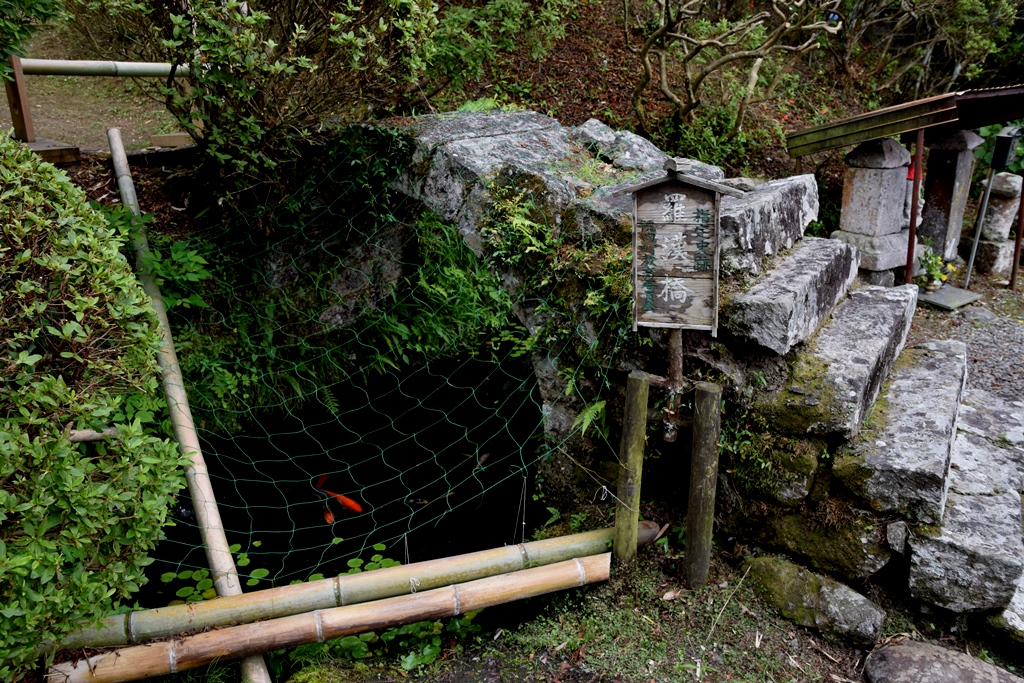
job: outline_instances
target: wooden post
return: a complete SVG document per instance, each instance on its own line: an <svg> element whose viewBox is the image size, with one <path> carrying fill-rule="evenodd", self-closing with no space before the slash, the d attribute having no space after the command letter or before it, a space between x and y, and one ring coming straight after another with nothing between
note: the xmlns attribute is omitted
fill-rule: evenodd
<svg viewBox="0 0 1024 683"><path fill-rule="evenodd" d="M22 142L35 142L34 125L32 119L22 67L20 58L14 55L9 55L9 60L13 73L13 81L5 81L5 85L14 132L14 138Z"/></svg>
<svg viewBox="0 0 1024 683"><path fill-rule="evenodd" d="M680 422L680 407L681 399L680 394L683 387L683 370L682 329L671 329L669 339L668 376L670 393L666 408L666 417L664 423L663 440L667 443L672 443L676 441Z"/></svg>
<svg viewBox="0 0 1024 683"><path fill-rule="evenodd" d="M646 432L646 423L649 387L649 376L641 371L633 371L628 377L623 419L623 426L619 457L621 467L618 480L613 553L617 562L622 565L628 564L636 557L642 466Z"/></svg>
<svg viewBox="0 0 1024 683"><path fill-rule="evenodd" d="M913 174L910 221L908 237L908 247L905 271L905 284L911 284L913 280L914 262L916 243L916 227L919 210L919 199L922 171L922 164L924 141L924 129L922 128L917 131L913 161Z"/></svg>
<svg viewBox="0 0 1024 683"><path fill-rule="evenodd" d="M689 501L687 520L685 564L686 582L690 589L702 588L707 580L710 562L718 465L718 441L720 430L720 408L722 388L712 383L700 382L695 385L695 405Z"/></svg>

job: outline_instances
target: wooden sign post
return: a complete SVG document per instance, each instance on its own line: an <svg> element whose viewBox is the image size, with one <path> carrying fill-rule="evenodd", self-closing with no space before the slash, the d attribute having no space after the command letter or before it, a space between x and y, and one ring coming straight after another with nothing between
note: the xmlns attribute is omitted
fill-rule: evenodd
<svg viewBox="0 0 1024 683"><path fill-rule="evenodd" d="M680 396L684 385L682 362L682 330L705 330L717 337L720 257L719 220L721 194L743 197L739 190L687 173L687 161L670 158L665 164L666 176L623 190L633 195L633 330L642 327L670 328L668 391L664 438L667 442L675 441L678 429ZM698 391L698 406L694 418L694 450L691 465L691 486L687 530L687 578L691 588L699 588L706 580L709 565L715 490L721 388L702 382ZM626 462L625 448L621 459Z"/></svg>

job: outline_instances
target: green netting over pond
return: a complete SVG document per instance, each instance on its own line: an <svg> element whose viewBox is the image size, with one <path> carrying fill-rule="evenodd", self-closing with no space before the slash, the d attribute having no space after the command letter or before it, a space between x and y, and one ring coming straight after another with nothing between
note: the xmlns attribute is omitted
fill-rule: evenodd
<svg viewBox="0 0 1024 683"><path fill-rule="evenodd" d="M169 304L175 341L229 542L236 545L243 583L261 588L400 561L423 559L516 542L551 515L536 494L536 463L565 445L544 430L545 404L539 383L556 379L581 416L569 431L585 430L613 454L602 433L611 361L629 338L629 246L559 234L525 192L499 187L481 232L485 253L473 254L458 231L395 189L410 151L400 135L364 131L360 136L320 148L311 156L308 173L284 201L218 222L199 217L194 232L167 236L150 224L155 269ZM189 500L181 498L141 599L146 607L211 594Z"/></svg>

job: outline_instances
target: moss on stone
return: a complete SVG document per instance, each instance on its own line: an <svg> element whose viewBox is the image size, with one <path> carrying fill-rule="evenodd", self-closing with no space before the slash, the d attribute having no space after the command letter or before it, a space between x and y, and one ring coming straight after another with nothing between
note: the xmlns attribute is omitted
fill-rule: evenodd
<svg viewBox="0 0 1024 683"><path fill-rule="evenodd" d="M829 364L813 356L813 341L808 349L795 355L786 386L775 395L762 398L755 404L755 408L764 421L772 425L780 432L801 434L821 431L820 425L827 425L833 420L836 391L828 377Z"/></svg>
<svg viewBox="0 0 1024 683"><path fill-rule="evenodd" d="M818 625L818 602L816 598L821 593L822 581L820 577L780 557L758 557L747 562L750 577L756 590L767 601L778 609L784 617L801 626L814 627Z"/></svg>
<svg viewBox="0 0 1024 683"><path fill-rule="evenodd" d="M831 572L850 578L862 578L872 575L887 562L891 554L880 542L880 522L853 515L849 520L836 519L834 524L828 525L821 524L800 514L788 514L771 519L768 534L770 543L806 560L815 569Z"/></svg>

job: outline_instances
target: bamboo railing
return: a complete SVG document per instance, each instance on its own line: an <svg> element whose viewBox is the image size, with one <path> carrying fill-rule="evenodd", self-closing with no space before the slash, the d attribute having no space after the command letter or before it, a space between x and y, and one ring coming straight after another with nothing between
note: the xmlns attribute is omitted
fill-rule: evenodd
<svg viewBox="0 0 1024 683"><path fill-rule="evenodd" d="M145 232L138 228L132 235L133 246L137 257L138 276L143 289L149 296L155 309L164 341L157 358L175 439L178 443L182 453L192 460L185 474L212 577L218 596L240 595L242 590L217 505L208 470L200 446L175 349L163 299L155 279L144 265L149 248ZM113 164L122 204L137 216L141 214L119 129L110 128L108 134ZM245 659L242 665L243 680L249 683L271 683L271 679L261 656Z"/></svg>
<svg viewBox="0 0 1024 683"><path fill-rule="evenodd" d="M73 633L56 645L56 650L125 646L165 637L223 626L285 617L317 610L368 602L560 562L573 558L591 556L605 552L613 537L613 528L593 531L433 560L258 591L206 601L131 612L108 617L100 625ZM660 529L652 521L639 522L636 544L641 547L653 542Z"/></svg>
<svg viewBox="0 0 1024 683"><path fill-rule="evenodd" d="M403 596L362 604L339 607L210 631L194 635L120 649L77 661L61 663L50 668L46 678L52 683L119 683L184 671L215 662L254 656L269 650L319 642L363 632L393 627L408 623L457 615L512 601L609 579L611 554L604 553Z"/></svg>

